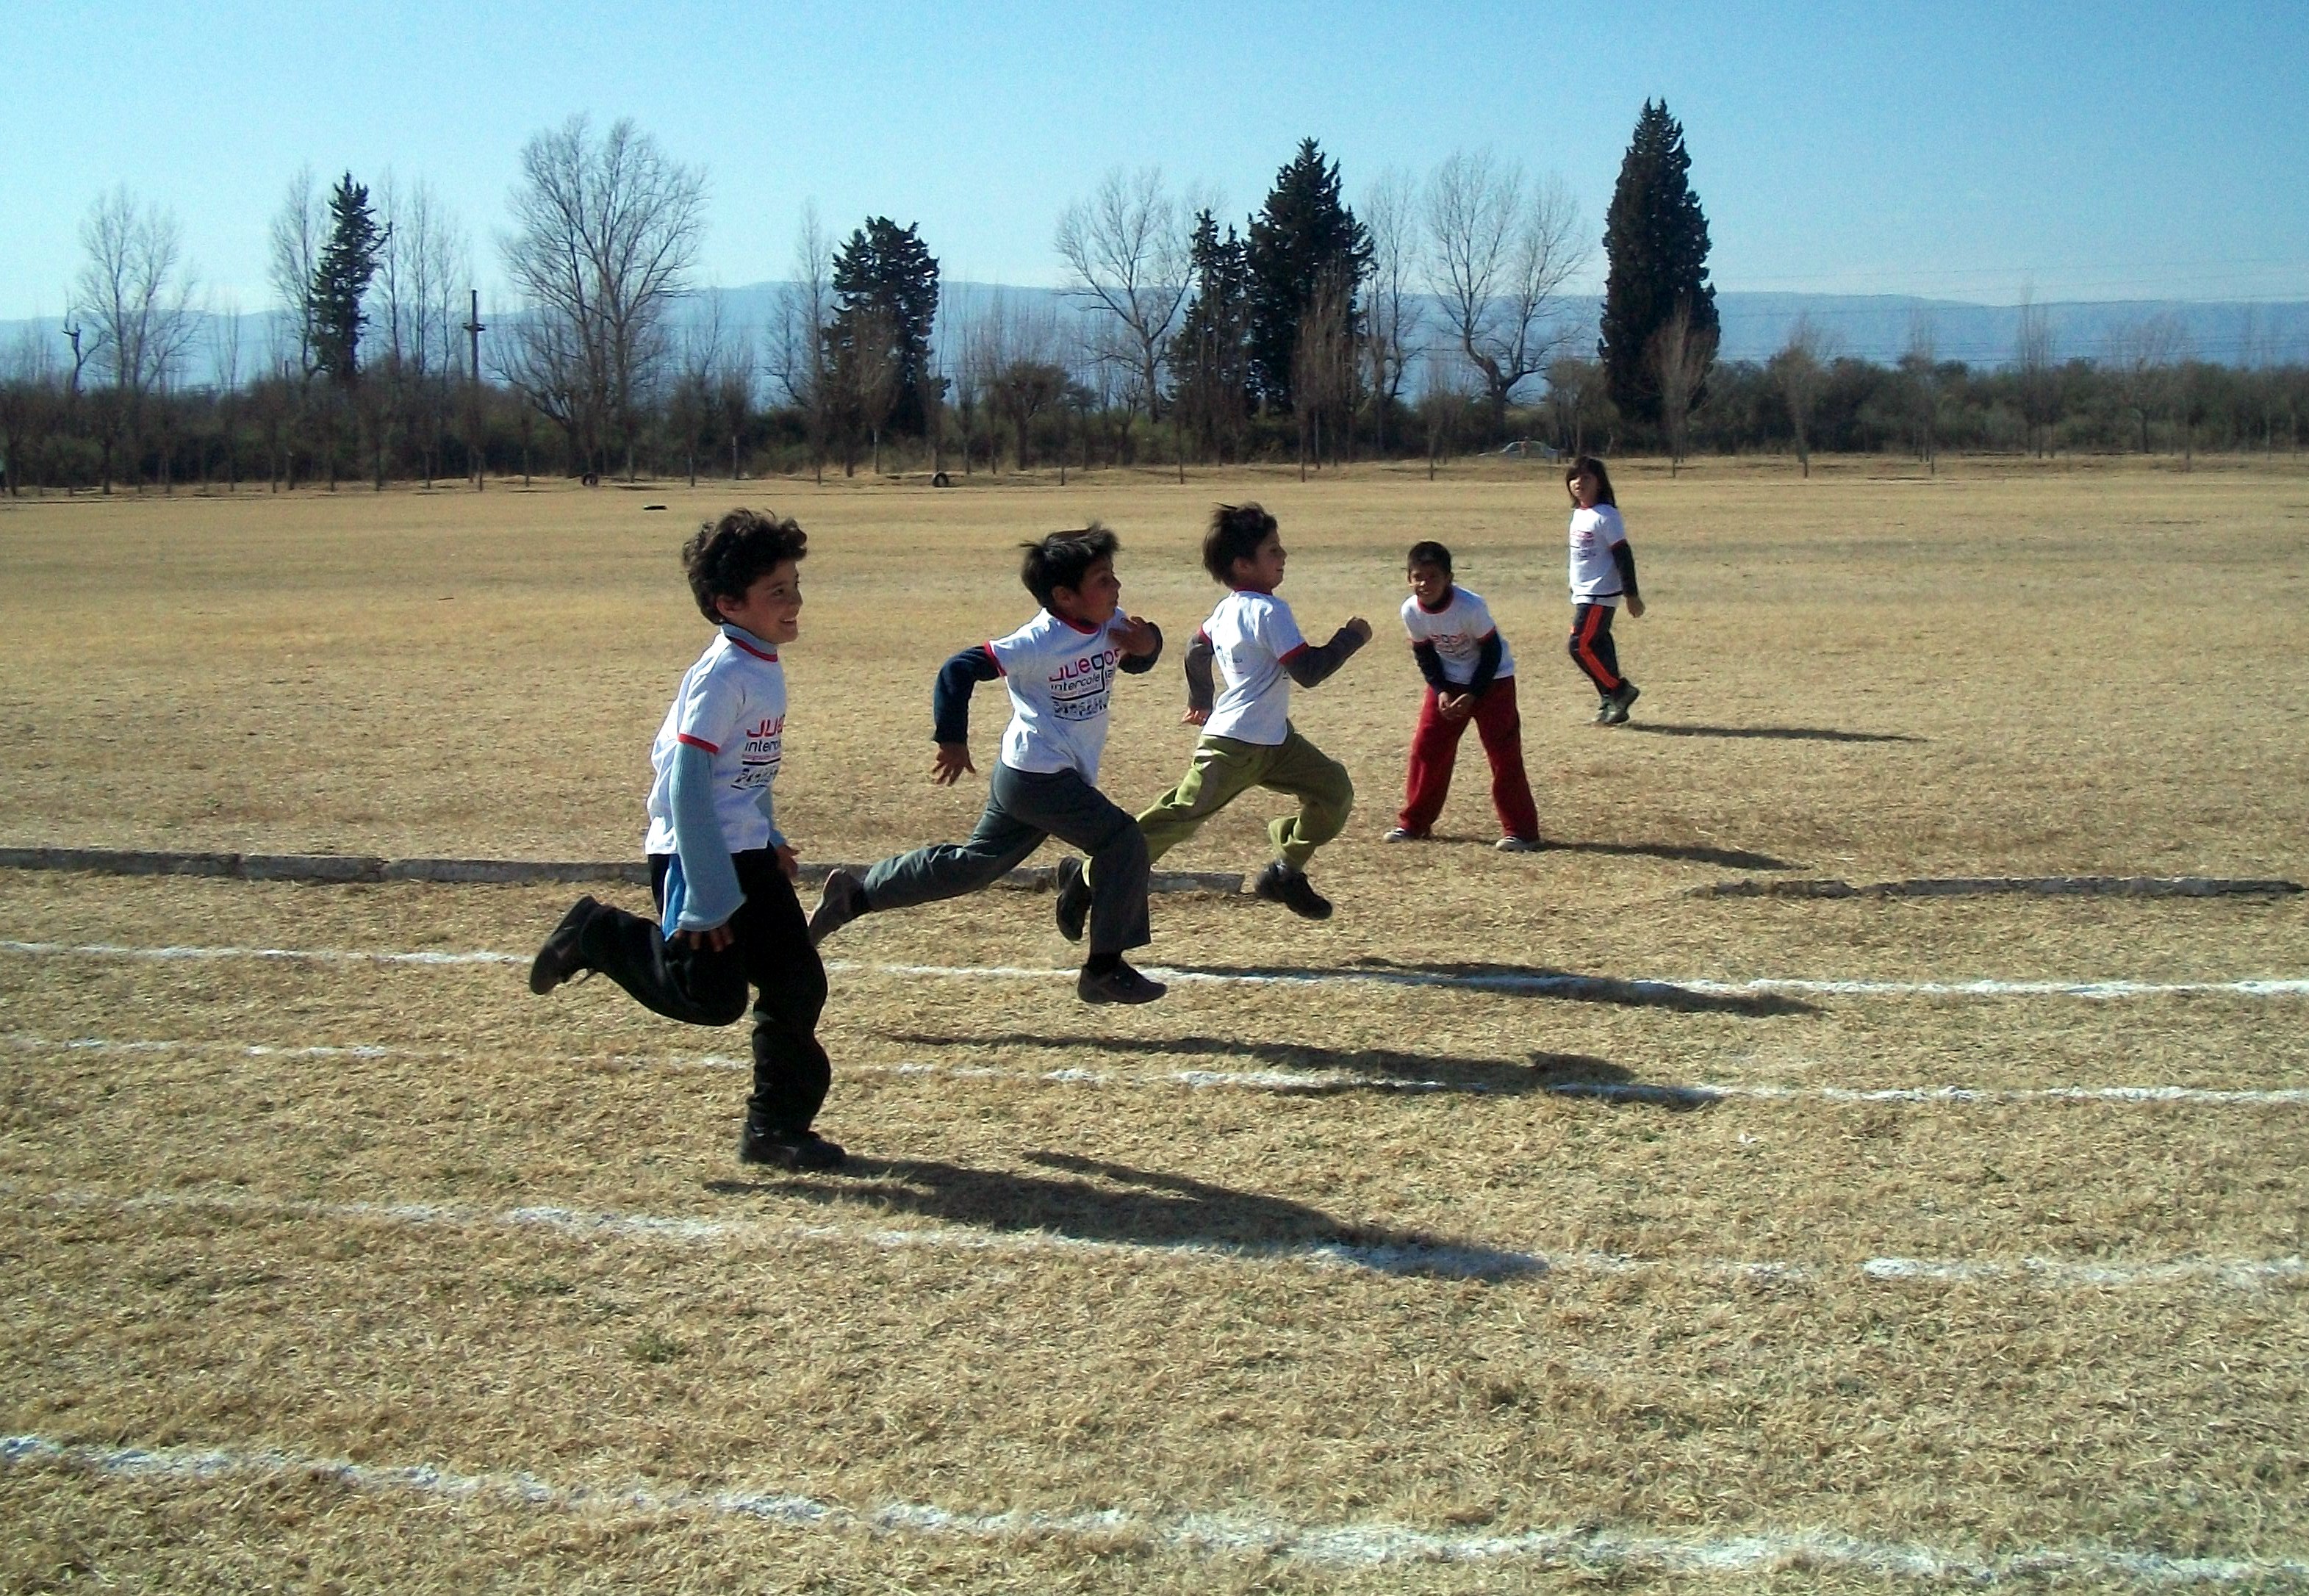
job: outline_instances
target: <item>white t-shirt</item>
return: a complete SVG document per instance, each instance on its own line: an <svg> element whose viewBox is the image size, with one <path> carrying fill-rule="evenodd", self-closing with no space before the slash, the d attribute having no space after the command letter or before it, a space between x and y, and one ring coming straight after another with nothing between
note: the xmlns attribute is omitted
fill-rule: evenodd
<svg viewBox="0 0 2309 1596"><path fill-rule="evenodd" d="M1449 600L1440 611L1427 611L1415 595L1406 598L1400 613L1412 643L1431 643L1437 651L1447 682L1464 686L1474 679L1484 640L1497 631L1484 600L1478 595L1455 583ZM1513 660L1503 637L1500 639L1500 659L1493 679L1504 679L1513 676Z"/></svg>
<svg viewBox="0 0 2309 1596"><path fill-rule="evenodd" d="M781 763L788 694L777 654L726 626L685 675L657 736L652 755L655 774L648 801L649 825L644 849L653 855L676 852L670 796L670 772L676 752L683 744L703 749L711 756L714 808L726 848L733 854L770 846L775 832L766 807Z"/></svg>
<svg viewBox="0 0 2309 1596"><path fill-rule="evenodd" d="M1574 603L1617 606L1622 594L1622 581L1610 547L1627 541L1620 514L1614 506L1599 505L1592 508L1574 509L1570 521L1570 584Z"/></svg>
<svg viewBox="0 0 2309 1596"><path fill-rule="evenodd" d="M1213 646L1218 679L1213 711L1204 729L1205 733L1262 746L1279 746L1287 738L1291 679L1282 662L1307 647L1287 603L1271 594L1238 590L1221 601L1199 632Z"/></svg>
<svg viewBox="0 0 2309 1596"><path fill-rule="evenodd" d="M1103 626L1086 628L1045 610L1013 634L983 645L1007 686L1013 712L1001 740L1000 761L1015 770L1037 773L1072 770L1094 787L1107 729L1110 696L1121 653L1111 635L1117 623L1129 624L1120 611Z"/></svg>

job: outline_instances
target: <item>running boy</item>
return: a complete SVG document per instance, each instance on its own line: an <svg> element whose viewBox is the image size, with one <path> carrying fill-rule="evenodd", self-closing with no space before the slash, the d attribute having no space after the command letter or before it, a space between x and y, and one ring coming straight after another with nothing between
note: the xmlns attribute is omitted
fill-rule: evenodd
<svg viewBox="0 0 2309 1596"><path fill-rule="evenodd" d="M1460 740L1470 720L1475 724L1492 772L1492 796L1502 833L1494 846L1505 852L1528 851L1540 846L1536 813L1522 758L1511 657L1482 597L1454 583L1451 554L1440 542L1421 541L1409 549L1405 570L1411 592L1400 611L1415 660L1427 685L1409 753L1405 804L1385 841L1397 842L1426 839L1446 802Z"/></svg>
<svg viewBox="0 0 2309 1596"><path fill-rule="evenodd" d="M813 945L861 915L961 895L985 887L1025 859L1051 835L1089 854L1098 885L1085 891L1075 859L1062 862L1057 916L1062 934L1079 942L1088 921L1090 953L1077 979L1077 995L1086 1003L1142 1004L1161 997L1166 989L1125 962L1124 953L1150 942L1147 848L1137 821L1095 789L1114 672L1144 673L1158 660L1163 637L1153 623L1120 611L1116 534L1096 523L1024 544L1021 580L1043 608L1009 636L964 649L947 661L934 688L934 781L947 786L976 769L968 750L968 703L977 683L1002 678L1013 708L982 817L966 842L928 846L880 861L860 877L842 869L830 872L809 927Z"/></svg>
<svg viewBox="0 0 2309 1596"><path fill-rule="evenodd" d="M1271 822L1268 832L1279 857L1255 880L1254 893L1310 919L1327 919L1333 906L1310 885L1305 868L1318 847L1342 831L1353 806L1349 772L1298 733L1288 720L1291 683L1311 688L1335 673L1372 634L1368 620L1353 617L1319 648L1303 641L1288 604L1274 594L1284 576L1287 555L1275 518L1256 504L1217 506L1203 543L1203 562L1210 574L1231 590L1198 633L1185 657L1189 703L1182 720L1205 729L1182 780L1138 817L1153 860L1189 837L1212 815L1254 785L1297 797L1300 812Z"/></svg>
<svg viewBox="0 0 2309 1596"><path fill-rule="evenodd" d="M1625 722L1640 690L1621 674L1611 630L1613 611L1623 600L1631 617L1640 618L1646 608L1638 590L1635 563L1605 467L1601 460L1582 454L1566 470L1566 485L1574 506L1569 525L1570 579L1575 615L1568 649L1575 663L1596 686L1602 700L1594 721L1610 726Z"/></svg>
<svg viewBox="0 0 2309 1596"><path fill-rule="evenodd" d="M740 1160L812 1171L841 1166L844 1151L810 1128L830 1085L830 1062L813 1035L827 993L824 969L810 943L792 884L796 854L774 823L772 791L781 762L788 699L777 649L796 638L802 600L798 571L807 539L794 521L738 508L700 529L681 549L691 592L718 634L684 677L654 742L646 841L658 923L582 896L546 939L530 968L531 990L543 995L583 971L600 971L653 1012L683 1022L722 1027L739 1018L754 986L753 1085L739 1152Z"/></svg>

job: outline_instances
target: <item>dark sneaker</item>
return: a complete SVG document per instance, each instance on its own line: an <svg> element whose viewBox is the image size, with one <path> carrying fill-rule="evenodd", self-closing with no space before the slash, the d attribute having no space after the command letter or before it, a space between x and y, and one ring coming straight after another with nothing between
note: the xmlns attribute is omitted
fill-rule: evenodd
<svg viewBox="0 0 2309 1596"><path fill-rule="evenodd" d="M1070 857L1061 860L1057 868L1058 888L1054 911L1057 927L1068 942L1079 943L1084 937L1090 904L1091 894L1085 884L1083 865L1079 859Z"/></svg>
<svg viewBox="0 0 2309 1596"><path fill-rule="evenodd" d="M1167 991L1166 986L1147 978L1124 962L1108 972L1094 976L1086 969L1077 976L1077 996L1084 1003L1133 1005L1150 1003L1162 997Z"/></svg>
<svg viewBox="0 0 2309 1596"><path fill-rule="evenodd" d="M600 905L588 894L573 904L541 945L532 963L529 974L529 988L535 994L545 995L590 968L584 962L581 944L583 931Z"/></svg>
<svg viewBox="0 0 2309 1596"><path fill-rule="evenodd" d="M1405 826L1398 825L1390 829L1384 834L1383 841L1388 843L1400 843L1425 840L1427 833L1414 831Z"/></svg>
<svg viewBox="0 0 2309 1596"><path fill-rule="evenodd" d="M853 873L837 867L827 874L819 901L809 919L808 934L813 948L833 933L868 911L864 885Z"/></svg>
<svg viewBox="0 0 2309 1596"><path fill-rule="evenodd" d="M1303 871L1276 859L1255 880L1253 894L1264 900L1279 903L1303 918L1320 920L1329 918L1334 909L1330 902L1318 894Z"/></svg>
<svg viewBox="0 0 2309 1596"><path fill-rule="evenodd" d="M741 1163L773 1166L802 1172L831 1170L842 1167L847 1160L843 1148L808 1129L773 1128L759 1126L748 1120L742 1135L738 1155Z"/></svg>
<svg viewBox="0 0 2309 1596"><path fill-rule="evenodd" d="M1613 709L1613 700L1610 695L1606 695L1599 702L1599 705L1592 719L1593 723L1600 725L1611 724Z"/></svg>
<svg viewBox="0 0 2309 1596"><path fill-rule="evenodd" d="M1623 681L1621 686L1613 695L1603 720L1604 724L1616 725L1624 723L1629 719L1629 711L1639 695L1639 689L1631 682Z"/></svg>

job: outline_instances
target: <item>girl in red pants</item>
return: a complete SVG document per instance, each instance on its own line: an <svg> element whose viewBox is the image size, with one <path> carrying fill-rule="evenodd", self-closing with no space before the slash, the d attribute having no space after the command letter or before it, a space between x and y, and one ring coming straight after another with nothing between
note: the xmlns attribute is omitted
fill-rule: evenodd
<svg viewBox="0 0 2309 1596"><path fill-rule="evenodd" d="M1496 845L1501 851L1527 851L1541 846L1537 818L1523 762L1511 658L1482 597L1453 583L1451 553L1439 542L1421 541L1407 553L1406 574L1411 593L1401 611L1412 650L1427 685L1410 749L1405 802L1388 842L1426 839L1445 804L1461 737L1471 719L1476 727L1492 769L1493 803L1502 833Z"/></svg>

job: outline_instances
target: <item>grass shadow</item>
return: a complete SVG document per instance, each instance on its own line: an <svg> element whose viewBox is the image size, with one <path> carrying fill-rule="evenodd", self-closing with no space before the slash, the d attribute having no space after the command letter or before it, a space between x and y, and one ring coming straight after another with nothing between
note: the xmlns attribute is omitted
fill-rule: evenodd
<svg viewBox="0 0 2309 1596"><path fill-rule="evenodd" d="M1546 850L1622 857L1642 857L1703 863L1728 868L1770 871L1796 869L1800 866L1768 854L1703 844L1639 842L1562 841L1550 841Z"/></svg>
<svg viewBox="0 0 2309 1596"><path fill-rule="evenodd" d="M1036 1151L1022 1155L1048 1173L976 1169L939 1161L852 1159L839 1180L803 1177L751 1181L712 1180L705 1189L722 1195L768 1195L800 1198L829 1206L871 1206L878 1214L917 1216L999 1233L1041 1233L1092 1244L1168 1248L1225 1255L1338 1263L1394 1275L1494 1280L1546 1272L1546 1261L1535 1255L1442 1239L1419 1232L1345 1224L1307 1203L1064 1152Z"/></svg>
<svg viewBox="0 0 2309 1596"><path fill-rule="evenodd" d="M1861 732L1826 728L1783 727L1728 727L1713 725L1630 720L1617 729L1622 731L1660 736L1820 741L1846 743L1924 743L1929 739L1911 734Z"/></svg>
<svg viewBox="0 0 2309 1596"><path fill-rule="evenodd" d="M1183 964L1145 967L1157 975L1170 971L1181 976L1311 984L1355 979L1414 987L1461 987L1510 996L1757 1018L1816 1014L1823 1011L1815 1004L1777 993L1701 990L1663 981L1594 976L1542 967L1464 962L1408 962L1368 956L1345 965L1327 966Z"/></svg>

